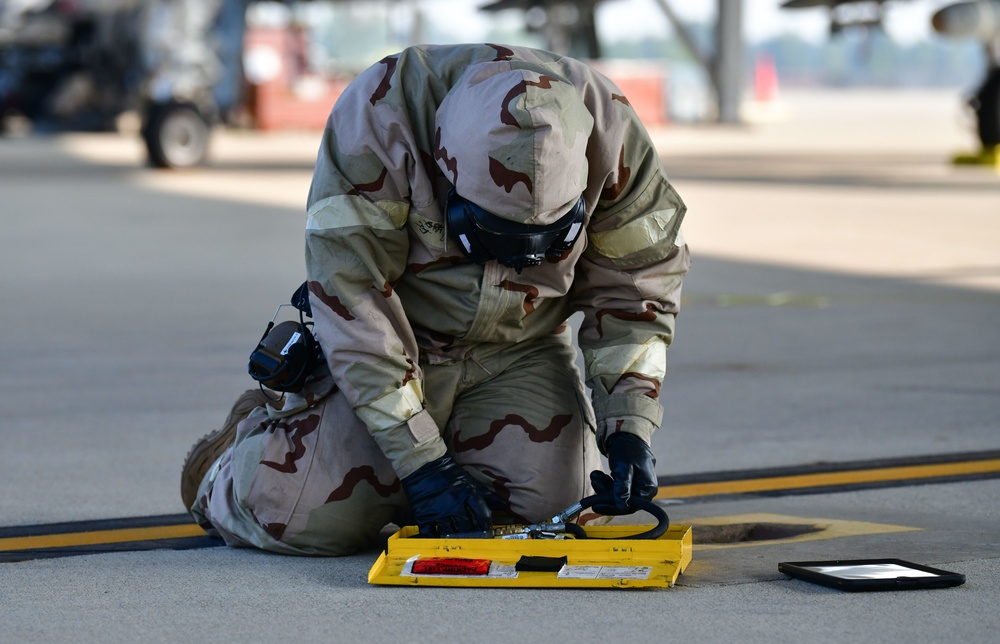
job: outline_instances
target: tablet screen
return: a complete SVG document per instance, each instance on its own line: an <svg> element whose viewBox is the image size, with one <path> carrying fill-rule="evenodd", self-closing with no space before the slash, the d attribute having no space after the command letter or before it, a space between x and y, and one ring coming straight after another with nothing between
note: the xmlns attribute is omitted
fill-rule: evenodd
<svg viewBox="0 0 1000 644"><path fill-rule="evenodd" d="M873 563L868 564L818 565L806 565L800 566L804 569L844 579L893 579L899 577L936 577L936 574L892 563Z"/></svg>

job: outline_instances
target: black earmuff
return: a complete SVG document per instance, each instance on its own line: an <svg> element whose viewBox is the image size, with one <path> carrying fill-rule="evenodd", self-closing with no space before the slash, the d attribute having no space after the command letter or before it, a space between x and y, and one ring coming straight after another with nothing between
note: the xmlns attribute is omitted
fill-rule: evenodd
<svg viewBox="0 0 1000 644"><path fill-rule="evenodd" d="M301 391L313 369L323 360L322 351L310 329L313 323L304 321L306 315L312 316L305 282L294 294L290 304L279 305L258 344L249 357L248 374L262 386L276 391L294 393ZM299 310L299 321L289 320L274 324L282 307L291 306Z"/></svg>

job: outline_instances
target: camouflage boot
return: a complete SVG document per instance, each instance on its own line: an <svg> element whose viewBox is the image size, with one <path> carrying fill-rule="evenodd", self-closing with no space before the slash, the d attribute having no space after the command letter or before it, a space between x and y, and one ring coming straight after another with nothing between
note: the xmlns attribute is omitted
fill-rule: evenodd
<svg viewBox="0 0 1000 644"><path fill-rule="evenodd" d="M198 488L209 469L212 465L234 441L238 424L248 416L255 408L274 403L259 388L245 391L235 402L221 428L206 435L194 445L186 456L181 475L181 496L186 510L190 510L196 499Z"/></svg>

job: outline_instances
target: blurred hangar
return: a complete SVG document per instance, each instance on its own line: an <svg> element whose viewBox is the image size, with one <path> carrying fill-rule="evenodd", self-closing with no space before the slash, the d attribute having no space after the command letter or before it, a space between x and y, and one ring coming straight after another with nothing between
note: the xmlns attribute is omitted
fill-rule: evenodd
<svg viewBox="0 0 1000 644"><path fill-rule="evenodd" d="M420 0L330 0L263 2L244 0L0 0L0 131L17 121L37 132L120 129L122 119L131 118L145 145L150 166L164 168L196 167L206 160L211 130L220 124L268 129L320 125L341 90L360 69L361 60L347 60L360 30L351 24L352 17L380 6L400 33L393 41L400 46L428 41ZM714 117L722 123L738 123L746 73L743 22L744 0L714 0L716 18L709 46L700 46L667 0L653 0L708 81ZM484 0L477 6L485 15L516 15L520 25L550 50L597 62L604 57L597 30L599 4L613 5L616 0ZM982 0L951 5L936 13L933 25L942 33L981 39L991 59L989 74L973 101L984 147L1000 143L1000 0ZM857 26L875 27L881 20L883 0L865 3L854 0L790 0L783 8L827 7L831 14L831 32ZM335 40L341 49L336 63L316 71L309 62L317 47L328 47ZM308 33L300 22L276 17L283 12L327 17L328 28ZM840 5L875 5L874 13L858 16ZM349 17L329 26L334 6Z"/></svg>
<svg viewBox="0 0 1000 644"><path fill-rule="evenodd" d="M315 122L315 108L326 113L352 72L317 75L299 73L308 66L310 41L302 28L272 20L275 4L290 7L332 5L387 7L390 12L418 14L419 0L280 2L252 2L248 0L0 0L0 119L27 122L32 131L113 130L123 115L138 115L149 162L154 167L190 167L205 161L211 129L218 124L250 123L275 128L279 122L293 127ZM516 12L522 16L525 30L540 36L547 49L591 60L602 58L594 16L600 0L569 2L554 0L501 0L479 6L485 13ZM700 53L665 0L657 1L689 46L695 59L705 67L716 94L720 121L737 122L742 61L741 0L719 0L718 48L711 59ZM274 90L274 80L298 73L299 93L308 93L320 107L306 105ZM403 44L423 42L420 19L413 19ZM260 28L247 29L247 17L253 13Z"/></svg>

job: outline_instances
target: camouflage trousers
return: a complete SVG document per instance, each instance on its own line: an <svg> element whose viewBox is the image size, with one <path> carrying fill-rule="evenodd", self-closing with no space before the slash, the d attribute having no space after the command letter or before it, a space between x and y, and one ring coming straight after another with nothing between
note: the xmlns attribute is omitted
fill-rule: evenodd
<svg viewBox="0 0 1000 644"><path fill-rule="evenodd" d="M281 412L258 407L238 425L235 441L212 466L202 482L191 512L202 525L218 532L229 545L251 546L279 553L310 555L346 555L371 546L387 523L405 523L409 508L397 475L343 395L327 378L311 384L302 395L289 395ZM493 490L508 504L505 514L515 522L544 521L590 493L589 472L602 466L594 437L594 416L576 365L576 353L566 332L511 346L483 346L472 350L464 360L422 365L427 409L439 425L451 454L470 474Z"/></svg>

